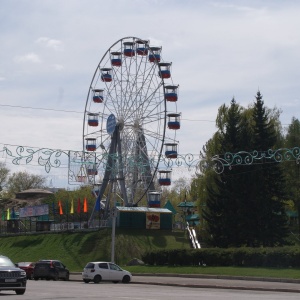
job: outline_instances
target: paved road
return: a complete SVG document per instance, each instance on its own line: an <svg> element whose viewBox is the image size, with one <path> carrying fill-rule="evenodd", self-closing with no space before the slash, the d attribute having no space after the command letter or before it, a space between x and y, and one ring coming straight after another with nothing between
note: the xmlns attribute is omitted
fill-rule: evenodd
<svg viewBox="0 0 300 300"><path fill-rule="evenodd" d="M177 286L155 285L139 283L121 284L114 284L110 282L103 282L99 284L90 283L86 284L82 282L74 281L64 281L30 280L28 282L27 289L24 295L20 296L11 291L0 291L0 300L54 300L103 300L155 300L159 299L170 300L194 299L201 300L263 300L299 300L299 293L270 291L262 291L227 289L203 288L192 288L184 286Z"/></svg>
<svg viewBox="0 0 300 300"><path fill-rule="evenodd" d="M143 284L173 286L200 288L228 289L243 290L267 291L300 293L300 280L271 279L258 278L254 278L244 277L238 277L238 279L232 277L222 276L218 276L180 275L172 276L168 275L156 276L149 275L143 276L134 274L132 283ZM82 281L81 273L71 273L70 280Z"/></svg>

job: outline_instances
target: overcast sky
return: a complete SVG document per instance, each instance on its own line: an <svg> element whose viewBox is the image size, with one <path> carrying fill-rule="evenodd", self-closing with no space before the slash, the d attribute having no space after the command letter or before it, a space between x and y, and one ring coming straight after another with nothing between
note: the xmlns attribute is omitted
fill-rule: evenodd
<svg viewBox="0 0 300 300"><path fill-rule="evenodd" d="M1 118L0 151L6 146L15 145L43 148L71 150L82 150L83 113L89 86L98 63L107 50L119 39L130 36L150 40L150 44L162 45L163 60L172 62L172 81L180 85L178 111L182 113L181 131L176 134L180 142L179 152L197 154L215 131L215 122L218 108L224 103L229 105L232 98L245 107L253 103L256 92L261 91L265 105L271 108L275 106L282 110L281 121L286 127L293 117L299 118L300 29L300 1L258 1L252 0L238 1L214 0L116 0L112 1L94 0L0 0L0 108ZM24 170L47 176L54 186L67 186L67 167L54 170L47 174L42 167L33 167L33 163L20 166L17 170ZM13 165L2 150L0 158L10 168L15 170Z"/></svg>

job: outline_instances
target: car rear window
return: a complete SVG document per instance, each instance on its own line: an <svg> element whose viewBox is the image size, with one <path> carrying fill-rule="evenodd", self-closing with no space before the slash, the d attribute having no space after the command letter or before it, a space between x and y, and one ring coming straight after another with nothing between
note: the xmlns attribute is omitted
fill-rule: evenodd
<svg viewBox="0 0 300 300"><path fill-rule="evenodd" d="M89 263L84 267L86 268L93 269L94 268L94 264L93 263Z"/></svg>

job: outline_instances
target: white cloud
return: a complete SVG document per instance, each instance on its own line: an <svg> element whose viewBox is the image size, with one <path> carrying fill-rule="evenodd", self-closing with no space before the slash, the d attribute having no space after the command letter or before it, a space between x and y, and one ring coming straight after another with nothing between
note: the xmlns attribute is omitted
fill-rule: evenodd
<svg viewBox="0 0 300 300"><path fill-rule="evenodd" d="M63 50L63 43L60 41L55 39L51 39L47 37L41 37L37 39L36 42L37 43L44 46L48 48L50 48L56 51Z"/></svg>
<svg viewBox="0 0 300 300"><path fill-rule="evenodd" d="M37 54L33 53L29 53L21 56L16 56L14 59L15 62L18 63L25 63L29 62L34 63L41 63L41 59L40 58Z"/></svg>

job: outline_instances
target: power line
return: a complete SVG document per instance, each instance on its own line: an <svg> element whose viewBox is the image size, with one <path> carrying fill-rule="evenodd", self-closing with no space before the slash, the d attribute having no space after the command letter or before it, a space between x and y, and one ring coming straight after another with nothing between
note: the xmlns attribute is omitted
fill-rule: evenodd
<svg viewBox="0 0 300 300"><path fill-rule="evenodd" d="M59 112L72 113L83 114L84 112L75 111L67 110L63 110L48 108L35 107L27 106L10 105L6 104L0 104L0 107L9 107L13 108L30 109L37 110L52 111ZM215 121L214 120L198 119L189 119L181 118L182 121L197 122L206 122L215 123ZM288 126L292 124L280 124L283 125Z"/></svg>
<svg viewBox="0 0 300 300"><path fill-rule="evenodd" d="M28 109L40 110L51 111L61 112L74 113L78 113L83 114L83 112L76 111L62 110L47 108L30 107L30 106L28 107L22 106L8 105L4 104L0 104L0 106L7 107L17 108Z"/></svg>

